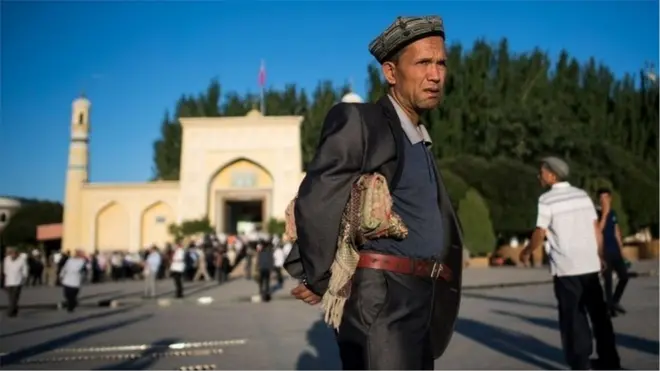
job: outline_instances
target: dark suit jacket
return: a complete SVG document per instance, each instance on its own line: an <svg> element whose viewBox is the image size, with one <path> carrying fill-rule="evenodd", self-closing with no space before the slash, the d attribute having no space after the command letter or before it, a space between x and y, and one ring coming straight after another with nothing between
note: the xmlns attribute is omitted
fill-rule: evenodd
<svg viewBox="0 0 660 371"><path fill-rule="evenodd" d="M353 104L341 103L334 106L326 116L316 154L309 166L305 177L300 186L295 207L295 216L299 248L293 250L288 258L289 262L299 255L307 286L314 292L321 295L327 290L330 266L334 260L341 216L349 197L352 184L364 173L379 172L387 178L392 190L401 175L403 160L402 140L406 139L399 119L390 99L386 96L374 104ZM462 240L460 224L452 207L441 176L438 171L438 206L442 212L445 233L446 255L443 261L453 270L453 279L450 283L440 280L436 286L434 311L432 323L432 342L436 359L443 353L451 337L459 309L462 268ZM291 269L286 268L295 276Z"/></svg>

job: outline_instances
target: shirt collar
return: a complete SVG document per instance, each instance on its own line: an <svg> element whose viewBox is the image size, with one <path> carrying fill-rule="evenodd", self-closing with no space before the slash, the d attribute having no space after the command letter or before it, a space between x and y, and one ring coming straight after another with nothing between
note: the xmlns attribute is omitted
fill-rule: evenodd
<svg viewBox="0 0 660 371"><path fill-rule="evenodd" d="M406 135L409 140L413 145L423 141L428 148L433 143L427 130L423 124L416 125L412 123L410 119L400 106L396 100L390 95L388 96L394 107L402 126L402 128Z"/></svg>
<svg viewBox="0 0 660 371"><path fill-rule="evenodd" d="M560 182L553 184L552 188L566 188L570 186L569 182L565 181L561 182Z"/></svg>

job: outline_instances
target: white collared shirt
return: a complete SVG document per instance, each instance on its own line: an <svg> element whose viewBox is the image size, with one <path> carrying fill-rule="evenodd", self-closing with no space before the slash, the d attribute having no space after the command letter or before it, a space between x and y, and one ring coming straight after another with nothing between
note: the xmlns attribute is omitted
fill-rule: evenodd
<svg viewBox="0 0 660 371"><path fill-rule="evenodd" d="M26 260L20 257L16 257L16 259L12 259L10 256L6 256L3 263L3 273L5 277L5 286L10 287L21 286L27 277L28 275L28 268Z"/></svg>
<svg viewBox="0 0 660 371"><path fill-rule="evenodd" d="M85 259L78 257L74 256L67 259L60 273L61 284L66 287L79 288L82 282L83 272L86 263Z"/></svg>
<svg viewBox="0 0 660 371"><path fill-rule="evenodd" d="M185 253L183 248L179 247L175 249L175 250L172 257L172 262L170 266L170 271L175 272L181 273L184 272L185 268Z"/></svg>
<svg viewBox="0 0 660 371"><path fill-rule="evenodd" d="M536 226L545 230L550 247L546 250L550 259L550 265L552 276L572 276L596 272L600 271L600 262L594 222L598 219L593 201L584 190L572 186L567 182L561 182L553 185L551 189L540 196L538 206L538 214Z"/></svg>

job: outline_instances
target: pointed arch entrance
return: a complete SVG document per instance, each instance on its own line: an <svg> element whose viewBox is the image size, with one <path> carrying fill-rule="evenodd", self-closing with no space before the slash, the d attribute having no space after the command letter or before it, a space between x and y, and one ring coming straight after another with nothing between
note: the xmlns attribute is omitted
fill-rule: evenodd
<svg viewBox="0 0 660 371"><path fill-rule="evenodd" d="M208 187L208 205L207 210L210 222L220 232L232 234L256 228L265 228L272 212L272 201L273 177L267 169L258 163L250 159L242 157L233 160L222 166L209 178Z"/></svg>
<svg viewBox="0 0 660 371"><path fill-rule="evenodd" d="M96 214L95 227L95 249L102 251L125 251L130 248L129 237L129 216L127 211L123 206L116 202L112 201L101 208Z"/></svg>

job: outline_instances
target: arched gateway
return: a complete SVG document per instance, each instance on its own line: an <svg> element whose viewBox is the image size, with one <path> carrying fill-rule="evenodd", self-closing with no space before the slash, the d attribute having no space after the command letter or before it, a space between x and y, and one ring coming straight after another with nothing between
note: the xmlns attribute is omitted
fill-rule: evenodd
<svg viewBox="0 0 660 371"><path fill-rule="evenodd" d="M180 172L179 180L138 183L89 183L87 174L89 110L90 102L81 98L74 102L72 116L72 130L70 163L67 172L63 249L70 250L81 247L91 253L94 249L134 251L152 244L161 245L172 241L170 225L208 217L212 227L219 232L233 233L263 226L272 218L283 219L286 206L294 196L303 176L300 146L300 125L303 119L299 116L264 116L255 109L242 117L191 117L179 119L182 129Z"/></svg>
<svg viewBox="0 0 660 371"><path fill-rule="evenodd" d="M210 178L208 189L208 214L217 231L233 234L243 232L247 233L252 230L265 227L269 217L272 213L272 196L274 183L272 174L261 165L247 158L238 158L223 166Z"/></svg>

